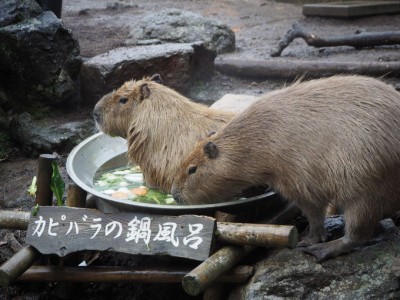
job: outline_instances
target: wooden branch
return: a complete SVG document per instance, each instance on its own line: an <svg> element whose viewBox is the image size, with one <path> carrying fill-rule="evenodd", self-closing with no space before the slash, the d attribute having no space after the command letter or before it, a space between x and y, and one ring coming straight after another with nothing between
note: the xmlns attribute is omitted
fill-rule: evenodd
<svg viewBox="0 0 400 300"><path fill-rule="evenodd" d="M0 228L3 229L13 229L26 230L28 226L30 218L30 212L16 211L10 211L0 210Z"/></svg>
<svg viewBox="0 0 400 300"><path fill-rule="evenodd" d="M247 255L253 251L256 247L254 246L227 246L222 248L207 259L184 277L182 281L183 290L194 297L199 294L212 284L219 276L231 268ZM274 221L275 224L280 224L285 223L297 216L300 211L296 205L289 203L270 221Z"/></svg>
<svg viewBox="0 0 400 300"><path fill-rule="evenodd" d="M215 253L193 270L183 277L182 284L184 291L190 295L195 296L199 294L212 284L220 275L226 272L239 262L243 257L251 252L255 248L252 246L227 246L222 248Z"/></svg>
<svg viewBox="0 0 400 300"><path fill-rule="evenodd" d="M50 188L51 183L52 171L53 173L52 167L52 163L56 158L56 156L51 154L41 154L38 161L37 185L36 198L36 204L43 206L52 206L52 200L53 194Z"/></svg>
<svg viewBox="0 0 400 300"><path fill-rule="evenodd" d="M8 260L0 267L0 286L8 286L29 268L35 261L40 255L38 251L34 248L30 246L25 247L14 255Z"/></svg>
<svg viewBox="0 0 400 300"><path fill-rule="evenodd" d="M86 206L86 200L87 192L74 183L72 183L68 185L68 190L66 202L66 206L73 207L80 207L82 208Z"/></svg>
<svg viewBox="0 0 400 300"><path fill-rule="evenodd" d="M323 39L313 34L306 31L299 25L295 23L279 43L277 49L271 53L271 57L275 57L280 56L283 50L296 38L302 38L309 46L313 46L318 48L322 47L345 46L350 46L357 49L365 47L370 47L384 45L389 45L400 44L400 31L374 32L364 32L352 35L337 37Z"/></svg>
<svg viewBox="0 0 400 300"><path fill-rule="evenodd" d="M32 266L18 278L18 281L48 281L71 282L89 282L93 283L104 282L138 282L149 283L153 282L162 283L176 283L181 282L182 278L190 271L190 268L178 268L174 265L171 269L161 268L137 267L133 268L119 267L103 267L99 266L95 267L45 266ZM234 283L244 283L253 275L254 269L250 266L238 266L217 279L219 282Z"/></svg>
<svg viewBox="0 0 400 300"><path fill-rule="evenodd" d="M15 252L19 252L23 247L18 241L15 237L13 233L9 232L8 232L5 237L5 239L7 242L8 247L12 249Z"/></svg>
<svg viewBox="0 0 400 300"><path fill-rule="evenodd" d="M298 239L298 232L296 227L283 225L259 224L233 223L228 223L218 222L216 234L219 240L230 244L249 245L267 247L286 247L293 248L297 245Z"/></svg>
<svg viewBox="0 0 400 300"><path fill-rule="evenodd" d="M234 59L225 58L215 60L215 69L219 72L237 77L265 79L270 78L278 78L291 79L303 76L310 77L319 77L336 75L341 74L356 74L374 76L400 76L400 62L344 62L322 61L290 60L278 60L272 59L268 60Z"/></svg>

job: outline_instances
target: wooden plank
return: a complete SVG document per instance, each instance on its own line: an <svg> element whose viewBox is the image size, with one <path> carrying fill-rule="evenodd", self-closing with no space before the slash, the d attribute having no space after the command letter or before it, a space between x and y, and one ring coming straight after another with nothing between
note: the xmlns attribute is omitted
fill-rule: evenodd
<svg viewBox="0 0 400 300"><path fill-rule="evenodd" d="M27 231L26 242L36 248L41 254L56 254L62 257L70 253L83 250L94 250L103 251L108 250L132 254L151 255L167 255L188 258L195 260L202 261L209 257L213 240L216 223L214 218L203 216L186 215L180 216L166 216L127 212L115 214L105 214L93 209L60 207L40 207L38 213L31 218Z"/></svg>
<svg viewBox="0 0 400 300"><path fill-rule="evenodd" d="M351 2L323 3L303 4L303 14L306 16L335 17L341 18L345 18L367 16L382 14L391 14L400 12L400 1L349 1Z"/></svg>

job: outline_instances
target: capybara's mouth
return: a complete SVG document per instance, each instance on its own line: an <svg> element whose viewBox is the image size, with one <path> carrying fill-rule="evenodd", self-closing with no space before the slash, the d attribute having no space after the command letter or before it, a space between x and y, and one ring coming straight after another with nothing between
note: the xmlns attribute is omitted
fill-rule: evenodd
<svg viewBox="0 0 400 300"><path fill-rule="evenodd" d="M186 201L184 201L182 194L176 187L172 186L171 190L171 194L174 199L179 205L182 205L186 204Z"/></svg>

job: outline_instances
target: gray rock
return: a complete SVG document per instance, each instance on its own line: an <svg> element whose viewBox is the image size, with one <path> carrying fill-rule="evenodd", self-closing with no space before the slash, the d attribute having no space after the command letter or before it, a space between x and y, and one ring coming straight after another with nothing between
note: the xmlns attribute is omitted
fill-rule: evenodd
<svg viewBox="0 0 400 300"><path fill-rule="evenodd" d="M230 52L235 50L235 33L227 26L219 21L207 18L193 12L175 9L169 9L158 12L149 14L138 24L132 25L129 37L125 42L126 45L133 45L138 43L142 40L157 39L164 42L175 43L189 43L199 41L207 43L209 47L219 53Z"/></svg>
<svg viewBox="0 0 400 300"><path fill-rule="evenodd" d="M213 64L216 54L214 51L206 49L201 43L187 44L168 44L128 47L122 47L94 57L84 62L81 71L81 84L83 100L85 104L93 105L104 95L121 86L124 82L134 79L138 79L158 73L162 76L165 85L175 89L181 93L185 93L189 90L191 83L199 79L206 79L210 78L213 72Z"/></svg>
<svg viewBox="0 0 400 300"><path fill-rule="evenodd" d="M62 153L68 153L72 148L95 132L95 126L93 120L91 119L83 121L67 122L61 122L55 118L47 118L39 120L34 120L30 114L25 112L12 120L10 127L14 129L11 132L11 137L21 148L26 155L30 157L38 157L38 155L45 153L51 153L55 152Z"/></svg>
<svg viewBox="0 0 400 300"><path fill-rule="evenodd" d="M34 0L17 1L13 0L2 0L0 6L0 28L23 21L23 20L33 18L39 15L42 11L38 3Z"/></svg>
<svg viewBox="0 0 400 300"><path fill-rule="evenodd" d="M279 251L267 258L257 263L255 275L246 285L236 288L230 295L229 300L248 299L254 300L261 299L391 299L398 299L400 295L400 284L391 266L398 261L397 257L400 247L399 230L390 219L382 221L384 232L365 246L355 249L352 253L328 260L321 264L316 262L315 258L309 255L301 253L298 249L291 250L287 249ZM331 225L334 231L343 226L343 221L335 217Z"/></svg>
<svg viewBox="0 0 400 300"><path fill-rule="evenodd" d="M0 29L0 84L7 96L12 102L9 106L21 111L33 102L37 102L54 106L79 101L79 76L81 61L78 42L73 37L71 31L65 28L62 22L51 12L41 12L39 6L30 0L12 1L16 3L14 7L10 5L10 1L0 2L0 11L6 16L0 20L3 25Z"/></svg>
<svg viewBox="0 0 400 300"><path fill-rule="evenodd" d="M212 104L210 107L217 109L238 113L244 110L257 100L258 98L254 96L248 95L231 94L227 94Z"/></svg>

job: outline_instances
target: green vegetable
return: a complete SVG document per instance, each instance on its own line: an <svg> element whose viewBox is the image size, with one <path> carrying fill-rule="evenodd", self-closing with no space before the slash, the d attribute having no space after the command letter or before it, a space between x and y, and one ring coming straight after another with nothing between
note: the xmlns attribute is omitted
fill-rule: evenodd
<svg viewBox="0 0 400 300"><path fill-rule="evenodd" d="M65 184L59 172L57 165L55 161L53 161L52 164L53 173L52 174L50 187L53 193L56 197L58 206L63 206L63 202L62 199L65 189Z"/></svg>
<svg viewBox="0 0 400 300"><path fill-rule="evenodd" d="M35 175L32 180L32 182L30 186L29 187L28 192L30 196L34 197L36 195L37 187L37 183L36 185L37 179L37 178Z"/></svg>
<svg viewBox="0 0 400 300"><path fill-rule="evenodd" d="M32 213L32 216L36 216L37 212L38 214L39 208L39 204L35 204L37 205L33 208L31 215Z"/></svg>

